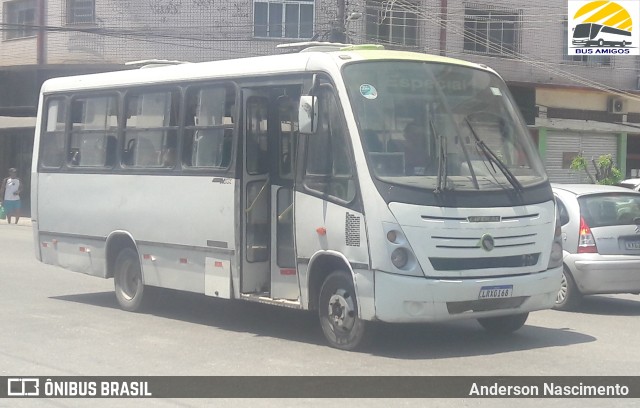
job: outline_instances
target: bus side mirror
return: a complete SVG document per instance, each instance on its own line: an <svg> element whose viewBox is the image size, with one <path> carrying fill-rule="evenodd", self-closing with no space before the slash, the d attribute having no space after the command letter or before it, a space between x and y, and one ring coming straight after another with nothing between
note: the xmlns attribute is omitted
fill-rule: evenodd
<svg viewBox="0 0 640 408"><path fill-rule="evenodd" d="M301 133L308 134L312 134L316 132L318 116L318 105L317 96L302 95L300 99L298 111L299 131Z"/></svg>

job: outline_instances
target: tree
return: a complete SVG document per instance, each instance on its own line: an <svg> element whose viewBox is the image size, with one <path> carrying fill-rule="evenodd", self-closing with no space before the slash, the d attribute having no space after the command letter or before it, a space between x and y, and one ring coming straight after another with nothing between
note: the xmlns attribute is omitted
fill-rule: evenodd
<svg viewBox="0 0 640 408"><path fill-rule="evenodd" d="M588 170L588 163L581 153L573 159L570 168L573 170L584 170L587 175L593 184L597 184L612 185L617 183L622 180L622 172L616 167L614 165L613 159L611 154L601 155L598 159L592 158L591 162L595 170L595 176Z"/></svg>

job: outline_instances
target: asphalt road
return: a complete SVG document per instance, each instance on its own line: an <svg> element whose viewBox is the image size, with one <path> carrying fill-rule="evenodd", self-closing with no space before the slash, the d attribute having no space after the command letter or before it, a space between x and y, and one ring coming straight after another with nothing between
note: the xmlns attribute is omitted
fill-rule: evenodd
<svg viewBox="0 0 640 408"><path fill-rule="evenodd" d="M501 338L490 336L474 321L410 326L382 325L377 328L377 341L365 352L343 352L326 347L315 314L237 301L221 301L199 295L165 291L161 301L149 314L127 313L118 308L113 291L113 281L87 276L42 264L35 260L30 227L0 223L0 376L156 376L179 375L357 376L365 375L422 376L426 375L449 376L522 375L545 376L639 375L640 296L630 295L587 297L580 312L541 311L531 314L526 326L512 335ZM468 407L485 406L500 407L540 405L532 400L487 399L439 400L293 400L189 400L91 400L91 406L176 406L314 406L341 405L375 407L403 406ZM563 407L608 406L637 406L638 400L613 400L545 399L545 405ZM87 406L88 400L73 399L0 400L0 406Z"/></svg>

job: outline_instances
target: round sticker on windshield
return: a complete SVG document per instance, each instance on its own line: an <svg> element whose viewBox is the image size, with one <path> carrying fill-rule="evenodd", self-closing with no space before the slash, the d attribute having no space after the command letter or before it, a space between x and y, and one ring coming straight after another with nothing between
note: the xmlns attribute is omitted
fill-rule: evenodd
<svg viewBox="0 0 640 408"><path fill-rule="evenodd" d="M369 84L362 84L360 87L360 92L362 96L368 99L376 99L378 95L376 90L375 87Z"/></svg>

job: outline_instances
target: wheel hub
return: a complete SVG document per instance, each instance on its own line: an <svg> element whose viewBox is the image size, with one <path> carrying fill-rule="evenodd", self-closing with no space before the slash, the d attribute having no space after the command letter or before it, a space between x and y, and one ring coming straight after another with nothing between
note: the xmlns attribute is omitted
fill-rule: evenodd
<svg viewBox="0 0 640 408"><path fill-rule="evenodd" d="M561 285L557 296L557 300L555 300L559 303L563 302L565 300L568 288L566 276L565 276L563 272L562 276Z"/></svg>
<svg viewBox="0 0 640 408"><path fill-rule="evenodd" d="M349 296L345 296L344 292L336 293L330 297L328 307L328 316L329 320L335 328L339 328L343 330L348 330L352 328L355 322L355 311L353 303Z"/></svg>
<svg viewBox="0 0 640 408"><path fill-rule="evenodd" d="M129 299L133 298L138 289L139 281L139 277L137 272L131 266L126 272L124 283L124 293Z"/></svg>

